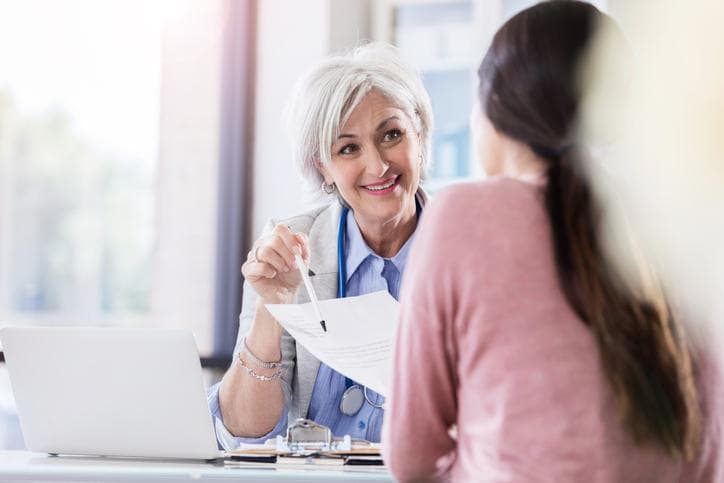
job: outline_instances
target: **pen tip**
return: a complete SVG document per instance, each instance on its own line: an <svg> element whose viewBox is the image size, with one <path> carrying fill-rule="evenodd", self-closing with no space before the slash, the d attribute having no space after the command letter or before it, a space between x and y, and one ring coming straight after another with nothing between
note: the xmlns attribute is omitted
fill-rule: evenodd
<svg viewBox="0 0 724 483"><path fill-rule="evenodd" d="M308 275L310 276L314 276L316 275L315 272L313 272L310 268L308 271Z"/></svg>
<svg viewBox="0 0 724 483"><path fill-rule="evenodd" d="M321 319L320 324L324 332L327 332L326 324L324 320L322 320Z"/></svg>

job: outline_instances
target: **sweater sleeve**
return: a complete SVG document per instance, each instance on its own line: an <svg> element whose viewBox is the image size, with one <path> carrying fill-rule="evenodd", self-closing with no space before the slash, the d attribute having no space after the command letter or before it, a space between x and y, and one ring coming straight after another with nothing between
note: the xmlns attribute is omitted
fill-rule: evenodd
<svg viewBox="0 0 724 483"><path fill-rule="evenodd" d="M394 353L392 387L386 411L383 448L386 462L394 476L401 481L418 481L436 478L442 474L454 458L455 440L449 435L457 417L454 354L455 350L451 333L452 324L450 307L454 300L452 296L454 289L449 271L445 266L445 248L439 244L444 231L438 228L448 214L443 204L428 207L418 231L403 282L401 298L401 312Z"/></svg>

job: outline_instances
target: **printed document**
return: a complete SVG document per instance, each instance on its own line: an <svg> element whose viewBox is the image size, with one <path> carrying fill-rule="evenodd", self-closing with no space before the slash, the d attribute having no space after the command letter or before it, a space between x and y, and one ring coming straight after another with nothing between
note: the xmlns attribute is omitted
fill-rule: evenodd
<svg viewBox="0 0 724 483"><path fill-rule="evenodd" d="M388 394L393 343L397 325L400 304L385 290L359 296L324 300L319 301L320 312L326 324L327 332L323 331L317 316L311 303L301 304L266 305L267 309L294 338L318 359L342 374L384 396Z"/></svg>

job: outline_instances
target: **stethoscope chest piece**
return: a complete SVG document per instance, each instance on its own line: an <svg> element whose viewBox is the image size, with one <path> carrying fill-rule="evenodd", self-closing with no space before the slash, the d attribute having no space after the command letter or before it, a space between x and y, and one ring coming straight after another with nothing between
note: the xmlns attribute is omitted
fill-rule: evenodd
<svg viewBox="0 0 724 483"><path fill-rule="evenodd" d="M355 384L347 388L344 392L341 399L339 408L342 413L348 416L352 416L358 413L363 406L365 397L362 388L358 385Z"/></svg>

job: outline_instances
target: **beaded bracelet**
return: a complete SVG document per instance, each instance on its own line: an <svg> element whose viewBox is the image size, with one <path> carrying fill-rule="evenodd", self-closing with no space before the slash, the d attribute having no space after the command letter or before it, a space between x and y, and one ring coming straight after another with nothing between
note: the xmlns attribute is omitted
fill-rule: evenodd
<svg viewBox="0 0 724 483"><path fill-rule="evenodd" d="M281 362L281 358L277 361L266 362L261 360L252 353L247 344L245 337L242 340L243 351L250 357L252 363L258 367L269 369L274 369L278 367Z"/></svg>
<svg viewBox="0 0 724 483"><path fill-rule="evenodd" d="M281 370L274 373L270 376L261 375L256 373L251 367L247 366L243 359L239 356L238 358L240 365L247 373L249 375L259 380L264 382L268 382L276 380L281 378Z"/></svg>

